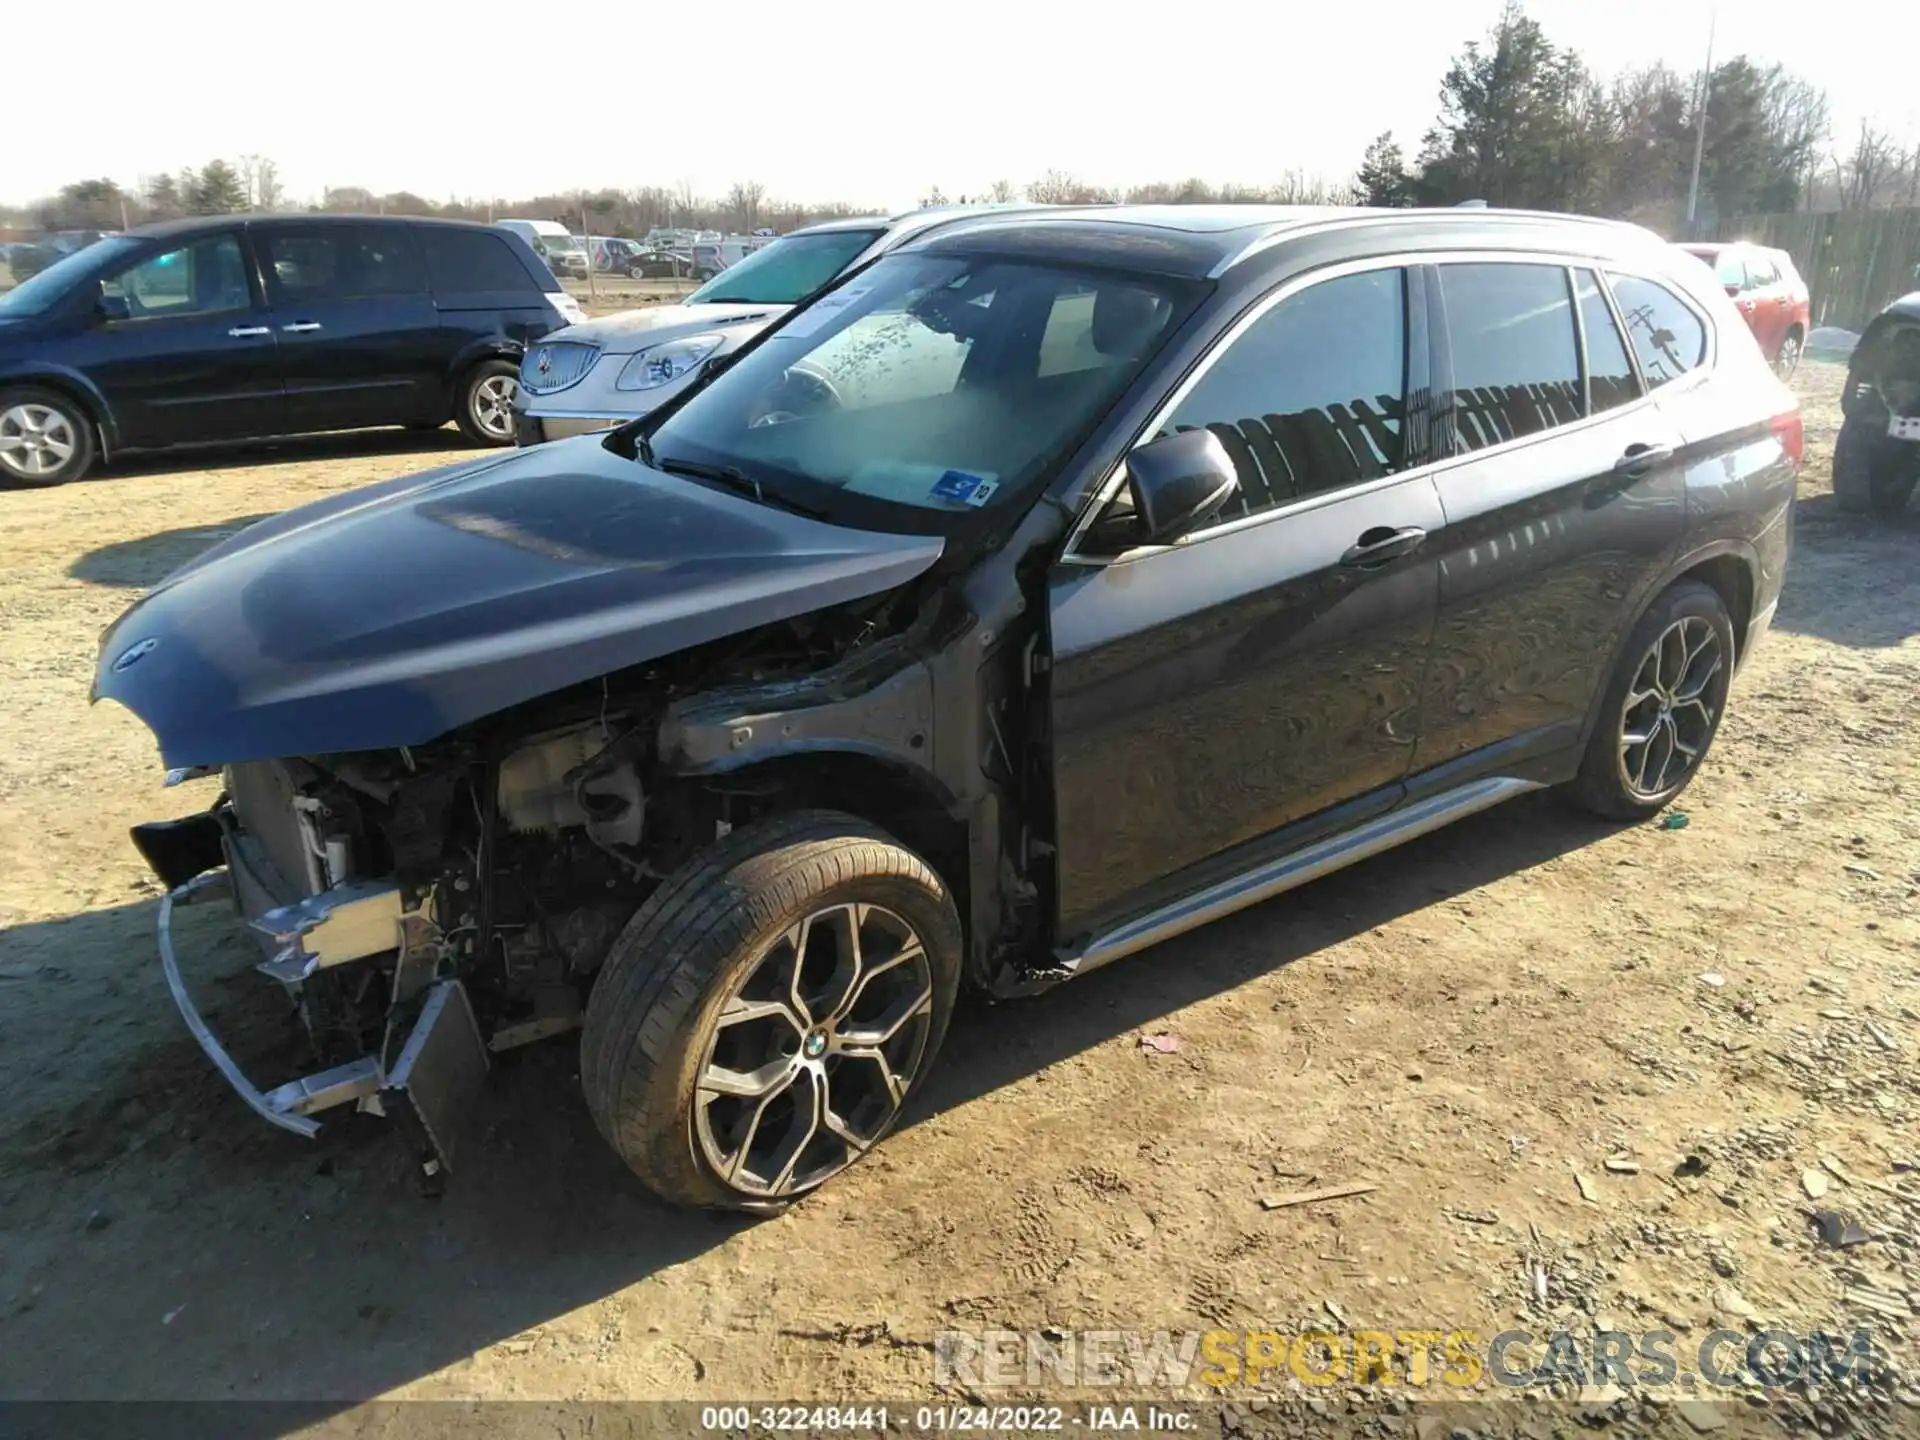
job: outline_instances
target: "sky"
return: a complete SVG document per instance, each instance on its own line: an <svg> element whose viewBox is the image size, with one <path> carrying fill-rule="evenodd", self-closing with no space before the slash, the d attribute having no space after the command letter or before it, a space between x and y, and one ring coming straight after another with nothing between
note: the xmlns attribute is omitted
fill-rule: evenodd
<svg viewBox="0 0 1920 1440"><path fill-rule="evenodd" d="M83 66L9 66L8 111L38 120L0 141L0 202L25 203L80 177L106 176L130 186L148 175L252 153L274 159L291 200L314 201L328 185L478 199L689 182L698 195L721 196L735 180L758 180L771 198L908 207L937 185L951 198L1005 178L1019 187L1054 168L1103 185L1184 178L1269 184L1295 171L1335 180L1350 177L1371 137L1392 128L1411 154L1434 114L1439 83L1452 54L1493 23L1500 0L1315 0L1114 0L1104 7L1085 0L729 0L724 4L617 5L337 0L305 5L203 0L172 18L125 0L67 0L72 33L143 34L142 43L85 44ZM1820 6L1745 0L1720 6L1714 52L1786 64L1830 93L1839 145L1870 115L1910 141L1920 138L1920 96L1895 6L1875 0L1825 0ZM1660 60L1691 74L1704 60L1714 0L1527 0L1554 43L1576 47L1601 74Z"/></svg>

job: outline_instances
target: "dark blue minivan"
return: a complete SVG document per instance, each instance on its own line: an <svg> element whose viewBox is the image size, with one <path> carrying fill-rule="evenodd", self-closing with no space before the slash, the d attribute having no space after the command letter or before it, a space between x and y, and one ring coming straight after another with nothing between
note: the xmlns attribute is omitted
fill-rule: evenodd
<svg viewBox="0 0 1920 1440"><path fill-rule="evenodd" d="M523 240L483 224L396 217L299 215L211 217L160 224L101 239L0 295L0 486L46 486L71 481L119 450L388 425L437 428L451 419L477 444L510 445L519 358L527 341L585 316Z"/></svg>

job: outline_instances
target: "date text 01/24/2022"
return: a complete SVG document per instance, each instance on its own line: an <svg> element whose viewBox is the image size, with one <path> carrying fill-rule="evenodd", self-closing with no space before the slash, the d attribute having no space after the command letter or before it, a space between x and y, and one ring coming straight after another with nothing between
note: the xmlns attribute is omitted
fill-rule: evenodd
<svg viewBox="0 0 1920 1440"><path fill-rule="evenodd" d="M1186 1432L1195 1425L1191 1412L1149 1405L1107 1404L1089 1406L1083 1412L1056 1405L944 1405L917 1406L911 1413L895 1412L882 1405L728 1405L703 1407L699 1417L702 1431L741 1434L760 1432L883 1432L896 1427L924 1433L1066 1432L1072 1430Z"/></svg>

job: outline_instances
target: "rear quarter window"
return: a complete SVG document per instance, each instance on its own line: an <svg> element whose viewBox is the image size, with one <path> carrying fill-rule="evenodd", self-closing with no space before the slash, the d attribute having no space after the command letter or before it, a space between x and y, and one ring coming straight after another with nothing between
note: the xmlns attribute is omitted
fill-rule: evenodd
<svg viewBox="0 0 1920 1440"><path fill-rule="evenodd" d="M503 237L483 231L425 226L417 231L426 257L432 287L436 293L523 291L539 292L540 288Z"/></svg>
<svg viewBox="0 0 1920 1440"><path fill-rule="evenodd" d="M1609 275L1611 288L1648 388L1657 388L1697 368L1706 359L1708 335L1705 323L1665 285L1639 276Z"/></svg>

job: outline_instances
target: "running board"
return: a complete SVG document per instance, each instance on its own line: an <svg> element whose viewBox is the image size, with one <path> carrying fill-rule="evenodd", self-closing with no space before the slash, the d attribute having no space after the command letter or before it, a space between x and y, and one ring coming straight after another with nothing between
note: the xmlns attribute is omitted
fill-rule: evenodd
<svg viewBox="0 0 1920 1440"><path fill-rule="evenodd" d="M1069 976L1080 975L1307 883L1517 795L1544 787L1534 781L1492 776L1403 806L1342 834L1318 842L1240 875L1213 885L1096 937L1078 955L1062 960Z"/></svg>

